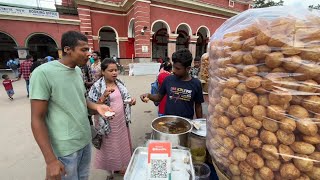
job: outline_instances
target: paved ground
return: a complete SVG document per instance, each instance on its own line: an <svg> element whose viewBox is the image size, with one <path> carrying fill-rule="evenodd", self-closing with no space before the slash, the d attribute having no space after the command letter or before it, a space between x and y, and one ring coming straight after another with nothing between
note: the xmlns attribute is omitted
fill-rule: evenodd
<svg viewBox="0 0 320 180"><path fill-rule="evenodd" d="M9 101L2 85L0 88L0 112L1 116L0 137L0 142L1 146L0 151L0 180L43 180L45 175L45 164L41 153L33 138L30 126L30 103L26 96L25 84L24 80L22 80L14 83L15 97L14 101ZM132 114L132 125L130 126L132 139L134 147L145 145L146 135L151 132L150 127L150 123L156 116L156 108L150 101L148 105L139 100L138 101L137 105L133 107ZM132 95L138 99L140 94L149 91L150 87L150 83L154 80L155 76L136 76L132 77L126 76L120 77L123 79ZM90 180L102 180L106 179L106 172L99 170L91 169ZM122 179L120 176L115 179Z"/></svg>

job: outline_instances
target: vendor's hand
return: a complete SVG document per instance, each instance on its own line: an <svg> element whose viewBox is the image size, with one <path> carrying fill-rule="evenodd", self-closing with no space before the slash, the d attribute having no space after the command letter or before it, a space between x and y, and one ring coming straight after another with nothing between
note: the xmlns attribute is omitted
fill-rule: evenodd
<svg viewBox="0 0 320 180"><path fill-rule="evenodd" d="M148 94L148 93L144 94L140 96L141 101L147 103L149 101Z"/></svg>
<svg viewBox="0 0 320 180"><path fill-rule="evenodd" d="M131 100L130 105L133 106L136 104L136 99L135 98L131 98Z"/></svg>
<svg viewBox="0 0 320 180"><path fill-rule="evenodd" d="M61 176L65 176L66 174L64 166L58 159L55 160L47 164L46 171L46 180L61 180Z"/></svg>
<svg viewBox="0 0 320 180"><path fill-rule="evenodd" d="M109 112L113 112L113 110L108 106L104 104L97 104L97 111L102 117L109 119L109 117L106 117L105 114L105 113L109 111Z"/></svg>

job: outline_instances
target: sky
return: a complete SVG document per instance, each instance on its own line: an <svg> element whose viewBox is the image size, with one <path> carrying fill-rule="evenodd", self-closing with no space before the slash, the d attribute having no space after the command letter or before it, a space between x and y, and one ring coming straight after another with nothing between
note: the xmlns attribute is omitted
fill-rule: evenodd
<svg viewBox="0 0 320 180"><path fill-rule="evenodd" d="M284 5L288 5L307 7L310 5L316 5L320 4L320 0L282 0L284 1ZM274 1L278 1L280 0L276 0Z"/></svg>
<svg viewBox="0 0 320 180"><path fill-rule="evenodd" d="M8 3L18 5L27 5L33 7L38 7L38 3L41 8L55 9L55 5L54 7L55 1L60 4L62 0L14 0L14 3L13 0L0 0L0 3ZM320 0L284 0L284 4L287 5L291 5L303 7L307 7L310 5L316 5L320 4ZM280 1L278 0L273 0L276 1Z"/></svg>

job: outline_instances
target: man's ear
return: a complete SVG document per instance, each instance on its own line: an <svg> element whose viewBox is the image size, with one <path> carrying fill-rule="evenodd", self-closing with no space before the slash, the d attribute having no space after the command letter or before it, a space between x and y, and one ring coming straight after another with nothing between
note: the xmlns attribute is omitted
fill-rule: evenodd
<svg viewBox="0 0 320 180"><path fill-rule="evenodd" d="M65 46L63 50L66 54L70 54L71 48L69 46Z"/></svg>

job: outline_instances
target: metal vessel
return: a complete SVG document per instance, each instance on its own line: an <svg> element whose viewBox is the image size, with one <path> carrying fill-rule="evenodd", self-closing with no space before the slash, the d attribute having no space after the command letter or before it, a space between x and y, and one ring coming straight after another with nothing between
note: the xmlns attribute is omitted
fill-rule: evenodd
<svg viewBox="0 0 320 180"><path fill-rule="evenodd" d="M193 127L189 120L185 118L177 116L163 116L157 118L152 121L151 125L152 131L153 129L152 135L152 139L157 140L159 140L168 141L172 143L172 147L181 147L179 146L187 147L188 143L188 133L190 133L192 131ZM167 121L169 120L173 122L185 122L187 130L185 132L177 134L173 134L162 132L158 130L155 128L155 124L159 123L160 122Z"/></svg>

